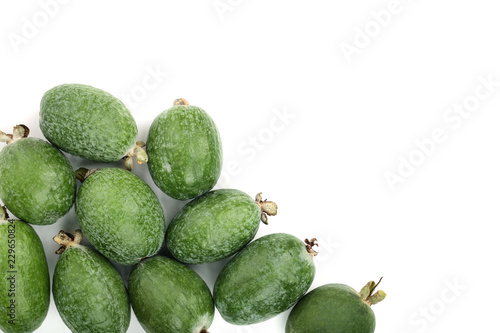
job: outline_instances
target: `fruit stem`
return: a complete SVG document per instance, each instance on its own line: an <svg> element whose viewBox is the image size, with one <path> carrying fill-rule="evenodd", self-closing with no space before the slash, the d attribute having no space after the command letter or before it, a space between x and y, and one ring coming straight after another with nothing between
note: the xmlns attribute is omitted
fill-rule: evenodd
<svg viewBox="0 0 500 333"><path fill-rule="evenodd" d="M13 134L7 134L1 131L0 132L0 142L6 142L6 144L9 144L23 138L29 137L28 136L30 132L29 128L26 125L20 124L13 127Z"/></svg>
<svg viewBox="0 0 500 333"><path fill-rule="evenodd" d="M256 195L255 200L255 201L259 206L261 210L261 220L264 224L268 225L268 216L273 216L277 215L277 211L278 207L276 203L272 201L267 201L267 199L262 200L262 192L261 192Z"/></svg>
<svg viewBox="0 0 500 333"><path fill-rule="evenodd" d="M183 105L187 106L190 105L188 101L187 100L183 98L179 98L179 99L174 100L173 106L174 104L174 106Z"/></svg>
<svg viewBox="0 0 500 333"><path fill-rule="evenodd" d="M124 158L125 160L125 168L130 171L133 169L133 157L136 157L137 163L140 164L144 164L148 162L148 156L145 148L144 148L146 144L142 141L136 141L135 145L129 150Z"/></svg>
<svg viewBox="0 0 500 333"><path fill-rule="evenodd" d="M319 253L312 248L315 246L319 246L316 238L312 238L311 240L307 239L304 240L307 252L313 256L315 256Z"/></svg>
<svg viewBox="0 0 500 333"><path fill-rule="evenodd" d="M360 296L364 302L371 306L371 305L376 304L380 302L385 299L386 295L386 293L385 292L380 290L374 293L375 290L382 280L382 276L378 282L377 284L373 281L368 282L361 290L359 293Z"/></svg>
<svg viewBox="0 0 500 333"><path fill-rule="evenodd" d="M66 248L71 247L77 247L75 248L82 247L80 243L83 237L83 235L80 229L76 229L78 230L75 230L75 235L73 235L62 230L57 234L59 235L54 236L53 239L56 243L60 244L61 246L56 252L56 254L62 254Z"/></svg>

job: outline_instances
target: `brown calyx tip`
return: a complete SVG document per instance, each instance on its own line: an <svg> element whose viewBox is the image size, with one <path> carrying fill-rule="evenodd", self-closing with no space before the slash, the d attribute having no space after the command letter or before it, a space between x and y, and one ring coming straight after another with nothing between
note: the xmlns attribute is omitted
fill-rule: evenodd
<svg viewBox="0 0 500 333"><path fill-rule="evenodd" d="M7 134L1 131L0 132L0 142L6 142L6 144L9 144L23 138L29 137L28 136L30 132L29 128L25 125L23 124L19 124L13 127L13 134Z"/></svg>
<svg viewBox="0 0 500 333"><path fill-rule="evenodd" d="M82 167L81 167L74 172L75 176L75 178L79 180L82 184L86 178L87 179L91 174L92 174L98 170L100 169L98 168L89 169Z"/></svg>
<svg viewBox="0 0 500 333"><path fill-rule="evenodd" d="M19 124L14 127L14 135L17 134L22 137L25 138L29 136L30 131L28 127L26 125L22 124Z"/></svg>
<svg viewBox="0 0 500 333"><path fill-rule="evenodd" d="M201 330L200 331L199 333L209 333L207 329L204 328Z"/></svg>
<svg viewBox="0 0 500 333"><path fill-rule="evenodd" d="M315 246L319 246L319 245L316 238L312 238L311 240L307 239L304 241L307 252L312 255L315 256L319 253L312 248Z"/></svg>
<svg viewBox="0 0 500 333"><path fill-rule="evenodd" d="M262 200L262 192L261 192L257 194L255 198L255 202L258 204L261 209L261 220L264 224L268 225L268 216L273 216L277 215L277 211L278 207L276 203L272 201L268 201L267 199Z"/></svg>
<svg viewBox="0 0 500 333"><path fill-rule="evenodd" d="M0 211L0 222L4 222L8 221L9 215L7 211L7 209L5 205L2 205Z"/></svg>
<svg viewBox="0 0 500 333"><path fill-rule="evenodd" d="M53 240L61 246L56 252L56 254L62 254L65 250L66 248L71 247L79 247L81 241L83 237L83 234L80 229L76 229L78 230L75 230L75 234L68 233L63 230L60 231L57 235L53 237Z"/></svg>
<svg viewBox="0 0 500 333"><path fill-rule="evenodd" d="M187 100L183 98L181 98L174 100L173 106L174 104L174 106L183 105L190 105L188 101Z"/></svg>

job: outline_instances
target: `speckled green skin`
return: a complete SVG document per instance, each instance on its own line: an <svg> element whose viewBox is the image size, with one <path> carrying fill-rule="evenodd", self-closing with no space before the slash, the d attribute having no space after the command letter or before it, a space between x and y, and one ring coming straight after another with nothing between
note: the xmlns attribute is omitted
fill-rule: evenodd
<svg viewBox="0 0 500 333"><path fill-rule="evenodd" d="M214 305L210 291L205 282L191 269L173 260L162 256L156 256L140 262L131 273L128 284L130 298L134 312L144 330L148 333L198 333L210 327L214 316Z"/></svg>
<svg viewBox="0 0 500 333"><path fill-rule="evenodd" d="M314 280L315 268L312 255L308 253L303 242L294 236L282 233L264 236L254 241L238 253L223 269L217 278L214 289L214 296L215 304L221 315L227 322L239 325L249 325L267 320L289 309L308 289Z"/></svg>
<svg viewBox="0 0 500 333"><path fill-rule="evenodd" d="M311 291L307 294L295 305L288 318L286 325L286 333L373 333L375 330L375 316L370 306L364 302L356 291L347 285L341 284L326 284Z"/></svg>
<svg viewBox="0 0 500 333"><path fill-rule="evenodd" d="M89 248L80 245L79 247L68 247L61 255L55 268L53 280L53 296L58 311L65 324L70 328L73 333L125 333L129 325L131 313L127 291L120 274L109 261L97 252Z"/></svg>
<svg viewBox="0 0 500 333"><path fill-rule="evenodd" d="M156 185L165 193L171 197L180 200L185 200L193 198L211 190L216 183L221 173L222 163L222 151L221 140L215 124L208 114L200 108L193 106L178 105L165 111L155 118L149 130L146 148L149 159L148 164L151 176Z"/></svg>
<svg viewBox="0 0 500 333"><path fill-rule="evenodd" d="M37 138L23 138L4 146L0 153L0 197L3 202L15 216L22 220L33 224L44 225L53 224L70 210L73 204L75 196L76 183L73 170L67 158L57 149L45 141Z"/></svg>
<svg viewBox="0 0 500 333"><path fill-rule="evenodd" d="M191 264L197 264L213 262L230 256L239 250L252 240L258 230L261 213L260 208L250 196L243 192L235 189L220 189L206 193L187 204L174 218L169 225L166 235L166 245L175 258L183 262Z"/></svg>
<svg viewBox="0 0 500 333"><path fill-rule="evenodd" d="M0 222L0 329L6 333L21 333L32 332L40 326L45 318L49 309L50 293L50 278L44 250L41 241L32 227L24 221L14 220L7 222ZM15 325L9 324L9 319L11 299L15 299ZM15 274L14 291L11 291L11 282L9 278ZM16 257L9 257L9 250L14 250L11 254ZM15 230L14 236L7 236L13 232L8 230ZM15 273L8 272L15 271Z"/></svg>
<svg viewBox="0 0 500 333"><path fill-rule="evenodd" d="M152 190L144 181L134 174L123 169L115 168L103 168L90 175L82 184L78 192L75 205L77 217L80 227L88 240L96 249L109 259L120 264L131 265L139 262L141 258L153 256L159 251L164 240L165 224L163 209L158 199Z"/></svg>
<svg viewBox="0 0 500 333"><path fill-rule="evenodd" d="M73 155L99 162L110 162L119 160L134 146L137 136L137 126L130 112L122 102L112 95L102 90L87 85L77 84L64 84L55 87L46 92L42 98L40 108L39 125L44 135L52 144Z"/></svg>

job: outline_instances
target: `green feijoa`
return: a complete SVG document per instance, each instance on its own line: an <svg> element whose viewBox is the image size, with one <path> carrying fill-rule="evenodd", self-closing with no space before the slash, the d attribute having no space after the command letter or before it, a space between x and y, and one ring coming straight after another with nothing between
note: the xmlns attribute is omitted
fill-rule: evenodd
<svg viewBox="0 0 500 333"><path fill-rule="evenodd" d="M61 254L55 268L53 279L53 297L58 311L63 321L73 333L125 333L129 325L131 313L128 295L121 276L114 266L98 252L80 244L82 237L81 231L77 230L74 236L61 231L54 239L61 247L56 253Z"/></svg>
<svg viewBox="0 0 500 333"><path fill-rule="evenodd" d="M221 174L222 162L222 153L221 140L216 125L208 114L199 107L193 106L183 99L179 99L174 102L174 106L156 117L150 127L147 140L147 152L149 159L148 165L151 176L155 184L165 193L171 197L180 200L187 200L198 196L212 189Z"/></svg>
<svg viewBox="0 0 500 333"><path fill-rule="evenodd" d="M70 154L94 161L105 162L114 162L128 155L127 167L132 167L132 156L136 156L139 163L146 163L147 159L141 142L136 142L138 132L136 123L127 107L118 99L109 93L91 86L80 84L62 84L49 90L43 95L40 106L39 124L44 135L51 143Z"/></svg>
<svg viewBox="0 0 500 333"><path fill-rule="evenodd" d="M164 239L165 223L163 209L158 199L150 187L138 176L126 170L118 168L105 168L89 171L77 194L75 205L77 218L81 229L88 240L96 249L109 259L120 264L129 265L135 264L143 258L155 255L160 249Z"/></svg>
<svg viewBox="0 0 500 333"><path fill-rule="evenodd" d="M70 210L74 202L76 185L73 170L67 158L55 147L43 140L36 138L28 138L29 130L25 125L16 125L13 134L6 134L0 131L0 140L8 143L0 152L0 197L3 202L15 216L22 220L33 224L42 225L53 224Z"/></svg>
<svg viewBox="0 0 500 333"><path fill-rule="evenodd" d="M217 277L214 288L214 296L215 304L221 315L227 322L239 325L249 325L267 320L289 309L308 289L312 283L315 273L313 258L316 253L311 247L316 244L314 238L310 241L306 240L306 244L294 236L283 233L278 233L264 236L254 241L244 248L234 257L229 261Z"/></svg>
<svg viewBox="0 0 500 333"><path fill-rule="evenodd" d="M267 215L277 215L277 206L273 201L262 200L260 192L254 200L244 192L234 189L218 189L206 193L189 202L174 218L169 225L166 235L166 245L175 258L185 263L194 264L213 262L228 257L238 251L253 239L258 230L260 220L267 224Z"/></svg>
<svg viewBox="0 0 500 333"><path fill-rule="evenodd" d="M130 275L128 284L130 300L135 314L143 329L148 333L207 333L214 316L214 305L210 291L205 282L191 269L173 260L162 256L156 256L139 262Z"/></svg>
<svg viewBox="0 0 500 333"><path fill-rule="evenodd" d="M375 316L370 306L381 301L385 298L385 293L381 291L374 292L377 285L371 280L359 293L352 288L344 284L329 284L321 286L307 293L294 307L290 314L286 323L286 333L373 333L375 330Z"/></svg>
<svg viewBox="0 0 500 333"><path fill-rule="evenodd" d="M49 310L50 296L50 280L48 267L43 246L35 230L28 224L19 220L9 220L5 212L5 208L0 208L0 330L6 333L20 333L33 332L42 324Z"/></svg>

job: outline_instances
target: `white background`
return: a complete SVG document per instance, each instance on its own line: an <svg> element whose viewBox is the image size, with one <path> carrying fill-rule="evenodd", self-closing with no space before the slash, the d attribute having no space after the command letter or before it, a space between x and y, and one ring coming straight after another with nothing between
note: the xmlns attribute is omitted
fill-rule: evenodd
<svg viewBox="0 0 500 333"><path fill-rule="evenodd" d="M29 1L0 3L0 61L1 130L8 132L20 122L30 126L33 137L43 137L38 127L39 102L45 91L61 83L82 83L101 88L125 100L138 123L140 139L145 140L150 123L179 96L206 110L217 124L223 141L225 176L218 186L237 188L253 195L261 191L280 206L278 216L271 218L269 226L262 225L257 237L274 232L288 232L300 238L318 237L320 245L314 287L329 283L344 283L358 289L367 282L384 277L380 287L389 296L373 308L377 318L377 333L389 333L494 331L498 323L498 241L500 164L499 153L500 60L498 6L491 0L459 1L400 0L354 1L249 1L245 0L165 1ZM44 246L52 273L57 259L57 245L50 239L61 229L74 230L77 226L74 210L52 226L36 227ZM217 313L210 332L283 332L288 311L273 319L253 327L239 327L226 324ZM67 332L52 302L48 318L37 332ZM211 288L224 262L194 267ZM153 186L164 207L168 222L184 203L170 199ZM139 166L133 171L152 185L146 166ZM97 165L70 156L73 167ZM129 332L143 332L134 316ZM121 269L125 278L130 270ZM391 175L393 186L386 179Z"/></svg>

